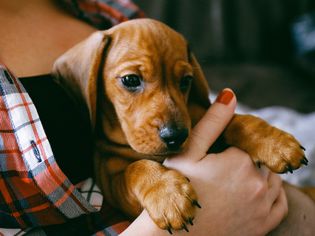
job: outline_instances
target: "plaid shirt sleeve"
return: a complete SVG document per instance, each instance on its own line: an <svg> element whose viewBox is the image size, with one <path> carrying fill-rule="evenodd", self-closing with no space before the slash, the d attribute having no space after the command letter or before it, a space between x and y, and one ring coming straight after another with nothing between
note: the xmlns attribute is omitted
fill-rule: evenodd
<svg viewBox="0 0 315 236"><path fill-rule="evenodd" d="M63 4L72 14L81 19L91 24L95 27L99 29L105 29L109 27L130 19L139 18L144 17L144 13L130 0L60 0Z"/></svg>
<svg viewBox="0 0 315 236"><path fill-rule="evenodd" d="M0 63L0 235L21 235L25 234L48 235L93 235L116 236L128 226L129 222L122 222L106 228L97 209L81 194L80 189L72 184L59 168L56 162L48 140L43 129L39 116L31 99L18 79L14 77L6 67ZM91 24L100 29L104 29L129 19L143 17L142 11L129 0L60 0L75 16Z"/></svg>

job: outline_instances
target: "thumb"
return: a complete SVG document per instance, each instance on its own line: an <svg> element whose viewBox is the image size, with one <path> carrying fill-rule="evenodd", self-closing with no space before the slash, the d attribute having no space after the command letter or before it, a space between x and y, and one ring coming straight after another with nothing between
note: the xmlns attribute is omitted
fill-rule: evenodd
<svg viewBox="0 0 315 236"><path fill-rule="evenodd" d="M185 157L187 157L191 160L199 161L204 157L212 144L213 144L223 131L229 122L233 117L236 106L236 99L235 95L231 89L223 89L220 93L215 101L208 110L202 118L196 125L193 129L190 138L187 151L185 153Z"/></svg>

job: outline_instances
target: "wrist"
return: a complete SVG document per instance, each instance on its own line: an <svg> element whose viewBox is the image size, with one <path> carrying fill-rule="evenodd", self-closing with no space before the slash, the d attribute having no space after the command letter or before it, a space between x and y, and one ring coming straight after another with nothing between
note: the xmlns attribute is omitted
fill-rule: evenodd
<svg viewBox="0 0 315 236"><path fill-rule="evenodd" d="M144 210L132 223L127 229L120 234L120 236L133 236L137 235L156 236L162 236L167 235L166 232L165 232L157 227L148 214L147 211Z"/></svg>

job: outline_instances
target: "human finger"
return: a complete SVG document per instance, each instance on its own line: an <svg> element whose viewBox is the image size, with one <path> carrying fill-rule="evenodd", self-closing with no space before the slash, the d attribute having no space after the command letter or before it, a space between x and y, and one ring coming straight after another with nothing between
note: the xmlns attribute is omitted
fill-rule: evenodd
<svg viewBox="0 0 315 236"><path fill-rule="evenodd" d="M268 185L267 200L271 202L273 205L273 203L279 196L280 192L283 187L282 186L282 179L276 174L271 172L269 176L267 181Z"/></svg>
<svg viewBox="0 0 315 236"><path fill-rule="evenodd" d="M272 172L271 172L269 168L263 165L262 166L258 168L257 166L258 173L263 177L263 179L267 181L269 178Z"/></svg>
<svg viewBox="0 0 315 236"><path fill-rule="evenodd" d="M284 188L281 188L280 191L279 195L275 201L274 202L271 208L270 213L265 222L266 229L270 229L268 231L263 234L265 234L276 228L281 222L288 213L288 203L285 191L284 192Z"/></svg>
<svg viewBox="0 0 315 236"><path fill-rule="evenodd" d="M223 131L229 122L233 117L236 106L236 99L235 95L231 89L223 89L215 101L211 106L206 113L193 129L190 138L187 151L185 153L187 157L192 158L196 161L202 159L207 152L209 148L215 141Z"/></svg>

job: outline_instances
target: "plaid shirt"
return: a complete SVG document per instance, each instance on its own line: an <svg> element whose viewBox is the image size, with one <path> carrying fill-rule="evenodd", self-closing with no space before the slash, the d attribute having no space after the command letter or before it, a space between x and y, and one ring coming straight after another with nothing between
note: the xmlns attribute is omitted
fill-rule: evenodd
<svg viewBox="0 0 315 236"><path fill-rule="evenodd" d="M75 187L62 172L56 162L48 140L46 136L36 109L30 97L21 84L4 65L0 65L0 235L20 235L24 234L51 235L116 235L126 228L128 224L124 222L106 228L97 208L102 204L102 196L95 203L95 197L90 198L91 194L99 194L99 190L90 180ZM142 16L142 12L128 0L80 0L76 1L70 0L65 0L64 3L75 15L88 22L93 23L100 28L108 22L112 25L131 18ZM89 192L84 197L83 192Z"/></svg>
<svg viewBox="0 0 315 236"><path fill-rule="evenodd" d="M62 0L62 2L67 9L73 14L77 17L91 24L99 29L104 29L108 27L130 19L142 17L144 16L143 12L134 4L129 0Z"/></svg>

